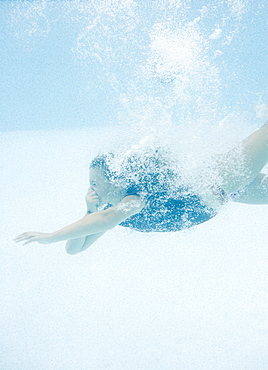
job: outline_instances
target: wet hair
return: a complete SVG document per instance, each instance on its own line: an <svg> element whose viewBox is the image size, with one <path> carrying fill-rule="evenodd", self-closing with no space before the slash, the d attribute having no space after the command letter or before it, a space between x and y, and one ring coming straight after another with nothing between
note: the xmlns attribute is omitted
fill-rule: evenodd
<svg viewBox="0 0 268 370"><path fill-rule="evenodd" d="M170 187L175 177L174 172L169 167L168 163L157 149L152 153L143 153L142 155L132 154L128 155L122 162L117 171L113 170L114 163L117 159L113 153L99 155L94 158L90 164L90 168L98 168L102 170L103 174L107 180L117 184L124 188L132 194L142 192L150 193L170 191Z"/></svg>
<svg viewBox="0 0 268 370"><path fill-rule="evenodd" d="M91 162L89 167L92 168L97 168L101 169L104 175L108 180L115 179L117 178L117 176L115 172L111 170L109 163L114 157L114 154L112 153L107 153L109 154L104 154L96 156Z"/></svg>

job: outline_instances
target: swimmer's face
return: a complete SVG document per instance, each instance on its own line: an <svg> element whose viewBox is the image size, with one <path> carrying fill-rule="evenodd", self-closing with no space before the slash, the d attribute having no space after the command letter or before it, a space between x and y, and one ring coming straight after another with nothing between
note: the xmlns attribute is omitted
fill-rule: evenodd
<svg viewBox="0 0 268 370"><path fill-rule="evenodd" d="M100 200L100 204L110 203L111 204L115 204L119 202L122 198L123 196L122 194L123 192L106 178L103 173L103 171L99 168L92 168L91 166L89 174L90 180L90 187L95 191L98 196Z"/></svg>

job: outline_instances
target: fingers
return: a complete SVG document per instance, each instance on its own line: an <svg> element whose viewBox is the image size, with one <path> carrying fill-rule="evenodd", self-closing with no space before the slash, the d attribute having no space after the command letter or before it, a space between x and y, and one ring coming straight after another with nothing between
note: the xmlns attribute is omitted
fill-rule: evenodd
<svg viewBox="0 0 268 370"><path fill-rule="evenodd" d="M97 196L98 198L98 195L94 189L90 187L88 190L87 195L93 196Z"/></svg>
<svg viewBox="0 0 268 370"><path fill-rule="evenodd" d="M88 196L92 199L97 199L98 197L99 196L95 193L93 194L88 194Z"/></svg>
<svg viewBox="0 0 268 370"><path fill-rule="evenodd" d="M13 239L15 242L19 241L21 237L22 238L26 233L24 233L17 236L17 237Z"/></svg>
<svg viewBox="0 0 268 370"><path fill-rule="evenodd" d="M28 233L24 233L19 235L15 238L14 239L15 242L19 242L23 240L28 237Z"/></svg>
<svg viewBox="0 0 268 370"><path fill-rule="evenodd" d="M17 236L14 240L16 243L26 240L28 240L25 244L26 244L33 241L32 239L36 236L32 233L30 232L26 232L24 233L23 233Z"/></svg>
<svg viewBox="0 0 268 370"><path fill-rule="evenodd" d="M23 243L23 245L25 245L31 243L35 241L35 240L34 236L33 238Z"/></svg>
<svg viewBox="0 0 268 370"><path fill-rule="evenodd" d="M89 188L87 193L90 194L96 194L96 191L91 187Z"/></svg>
<svg viewBox="0 0 268 370"><path fill-rule="evenodd" d="M91 188L89 188L86 196L86 201L87 201L95 205L99 204L100 200L100 199L97 193Z"/></svg>
<svg viewBox="0 0 268 370"><path fill-rule="evenodd" d="M87 202L91 204L98 204L100 202L100 198L98 197L90 197L88 196L85 198L86 202Z"/></svg>
<svg viewBox="0 0 268 370"><path fill-rule="evenodd" d="M99 203L99 197L92 197L91 200L91 202L95 204Z"/></svg>

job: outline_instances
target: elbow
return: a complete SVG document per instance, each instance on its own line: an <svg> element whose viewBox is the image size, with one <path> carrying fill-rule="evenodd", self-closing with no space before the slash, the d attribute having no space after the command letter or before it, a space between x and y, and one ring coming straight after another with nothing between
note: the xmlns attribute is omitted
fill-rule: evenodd
<svg viewBox="0 0 268 370"><path fill-rule="evenodd" d="M70 248L71 249L67 248L66 249L66 253L70 255L74 255L79 253L81 251L74 250Z"/></svg>
<svg viewBox="0 0 268 370"><path fill-rule="evenodd" d="M67 242L65 248L67 254L72 255L78 254L81 250L81 249L76 247L76 248L73 246L69 244L71 243Z"/></svg>
<svg viewBox="0 0 268 370"><path fill-rule="evenodd" d="M78 254L80 251L73 250L71 249L67 249L66 247L66 250L67 254L72 255Z"/></svg>

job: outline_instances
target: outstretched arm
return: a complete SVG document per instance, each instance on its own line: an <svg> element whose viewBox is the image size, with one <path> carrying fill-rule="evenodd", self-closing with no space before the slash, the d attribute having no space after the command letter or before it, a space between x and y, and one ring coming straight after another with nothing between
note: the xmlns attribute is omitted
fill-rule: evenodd
<svg viewBox="0 0 268 370"><path fill-rule="evenodd" d="M55 232L46 234L33 232L24 233L18 236L15 240L17 242L25 241L24 245L35 241L44 244L49 244L65 240L80 238L86 237L90 235L103 233L111 229L127 218L141 211L144 206L143 202L137 195L132 195L124 198L116 205L105 210L87 215L81 219ZM96 240L99 236L96 235Z"/></svg>
<svg viewBox="0 0 268 370"><path fill-rule="evenodd" d="M67 254L76 254L85 250L92 245L95 241L101 237L104 233L95 233L97 234L87 235L89 236L73 239L67 240L66 246L65 246ZM86 217L88 213L93 213L98 211L98 207L100 202L100 200L96 192L90 187L87 192L85 199L87 207L87 212Z"/></svg>
<svg viewBox="0 0 268 370"><path fill-rule="evenodd" d="M66 252L69 254L76 254L81 252L85 250L89 247L105 233L103 231L102 233L98 233L86 236L87 237L83 237L67 240L65 248L66 248Z"/></svg>
<svg viewBox="0 0 268 370"><path fill-rule="evenodd" d="M69 254L73 255L81 252L85 250L92 245L95 241L101 237L104 233L96 233L98 234L93 234L82 238L72 239L73 240L68 240L66 244L66 252Z"/></svg>

